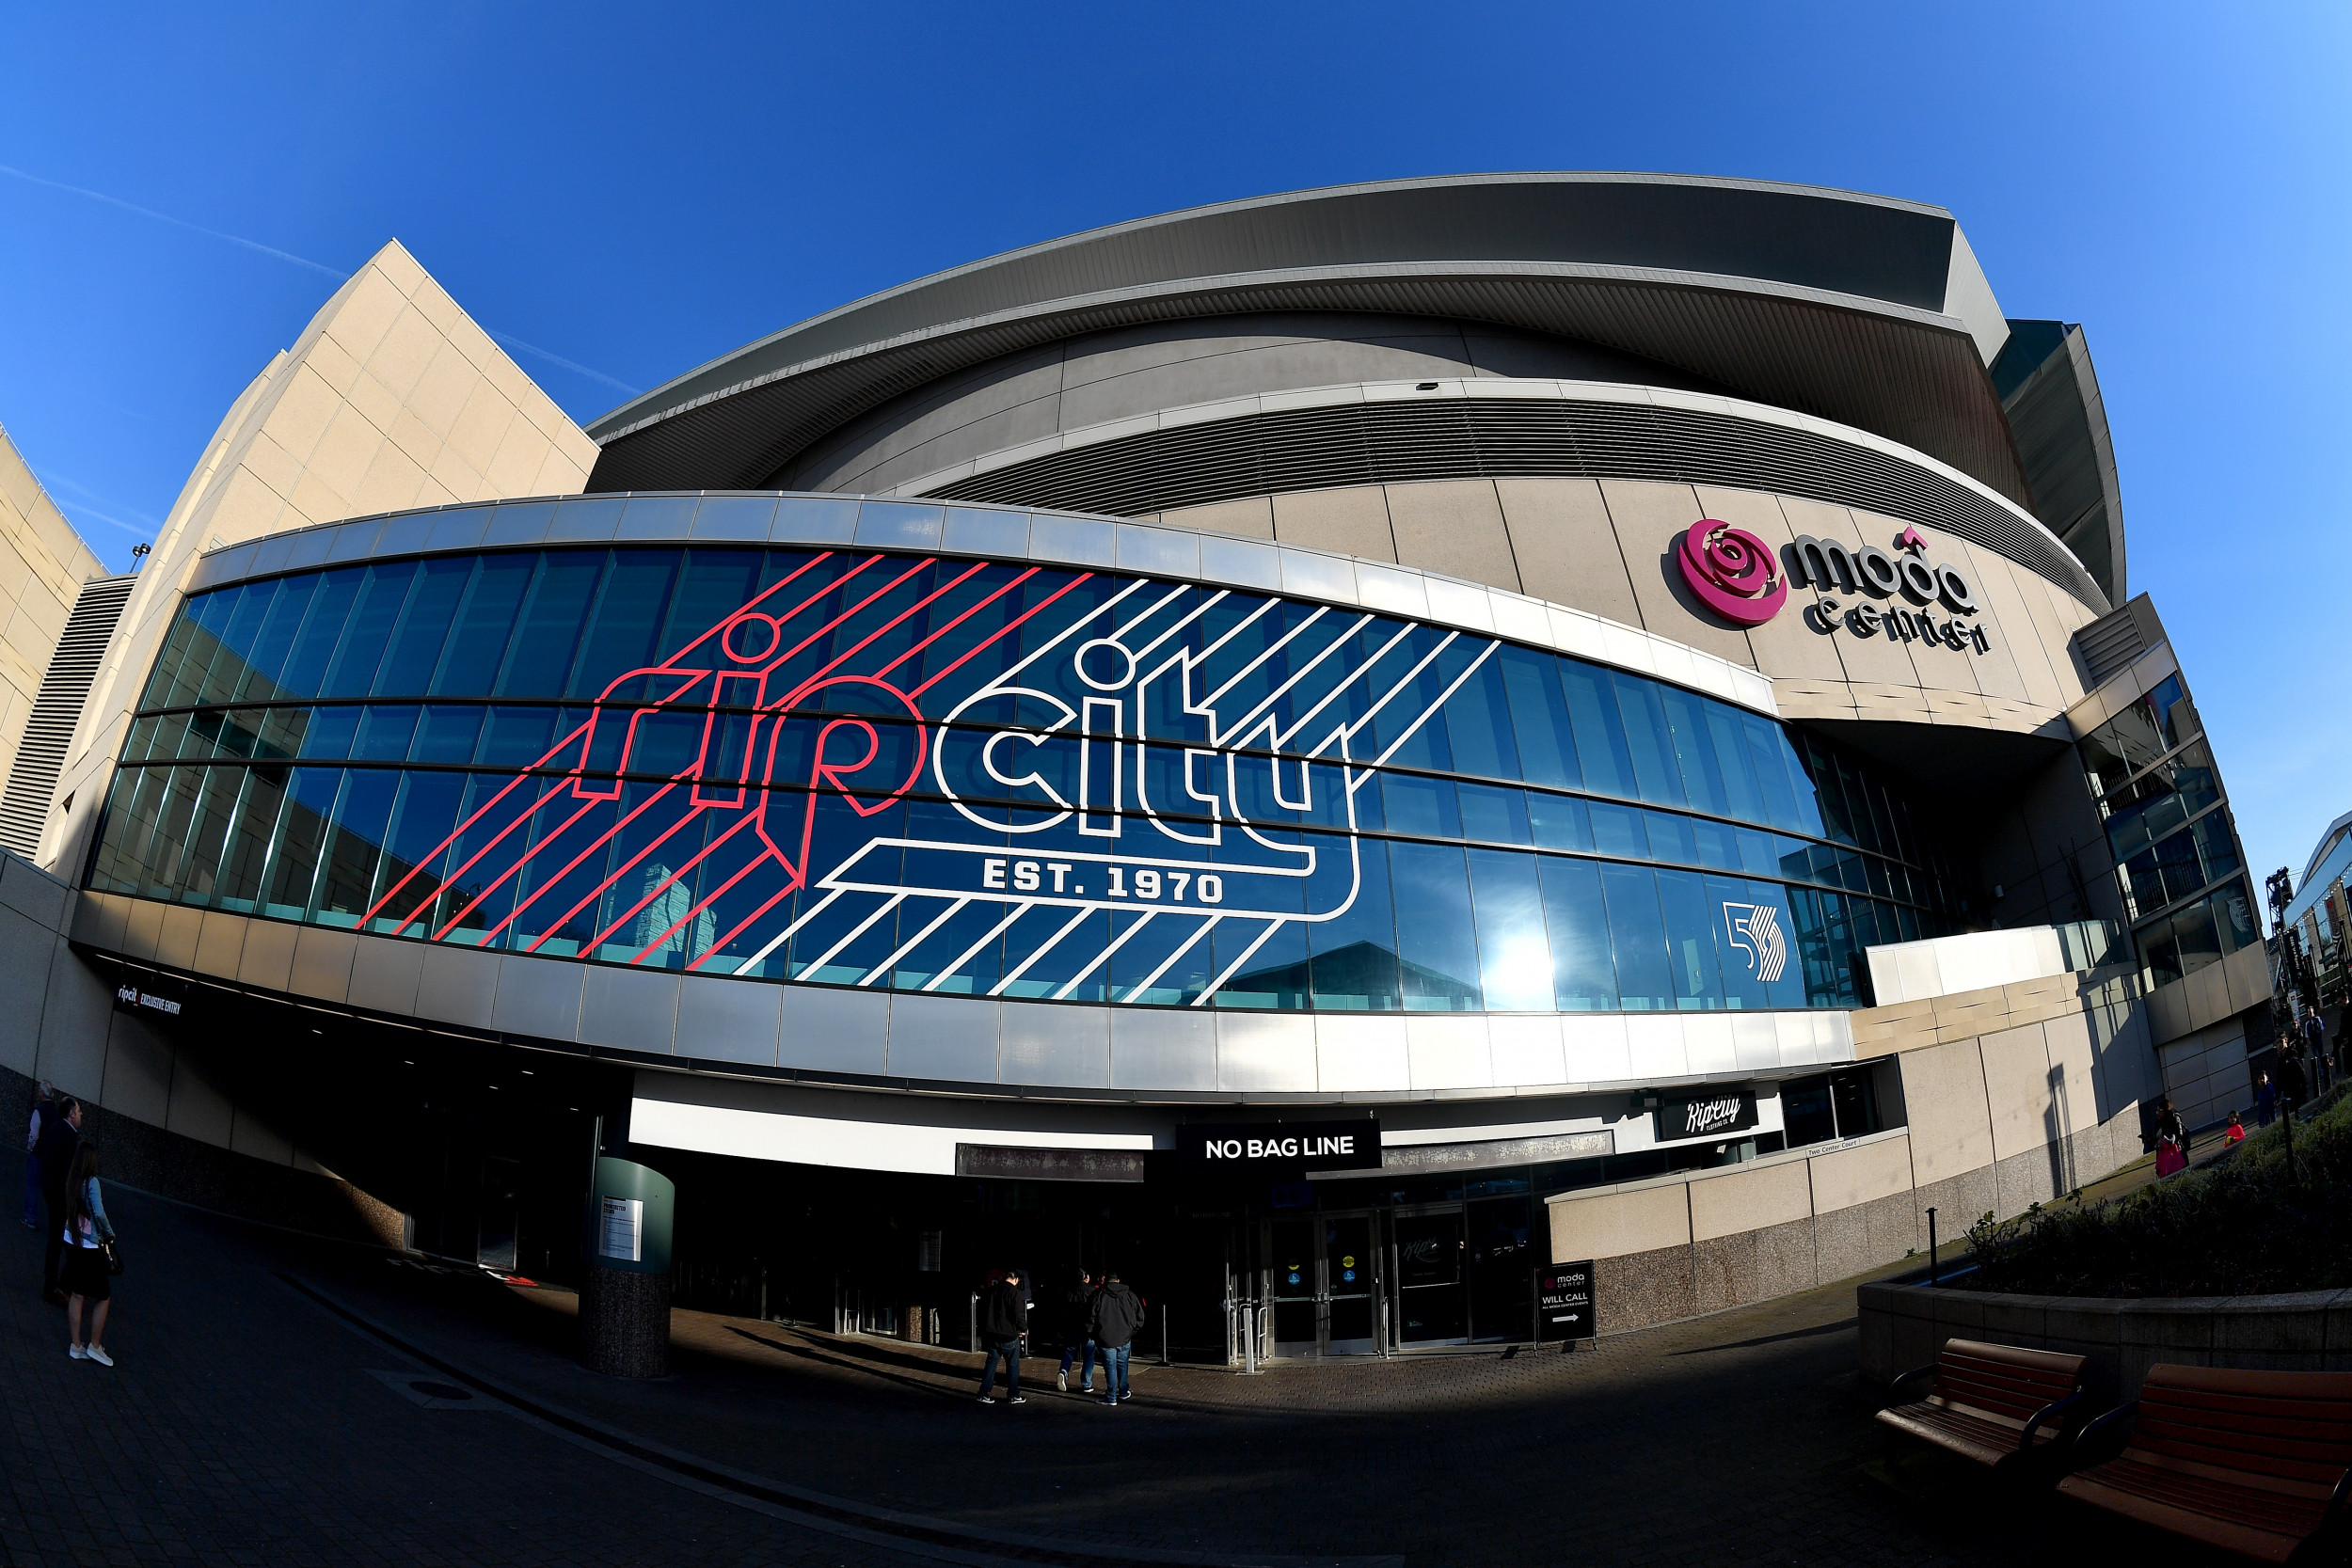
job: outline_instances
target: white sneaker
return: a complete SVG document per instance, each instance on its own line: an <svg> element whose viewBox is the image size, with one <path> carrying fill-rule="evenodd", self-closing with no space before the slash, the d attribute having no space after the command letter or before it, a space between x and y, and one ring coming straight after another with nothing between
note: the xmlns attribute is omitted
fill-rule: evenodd
<svg viewBox="0 0 2352 1568"><path fill-rule="evenodd" d="M1066 1393L1068 1389L1067 1375L1066 1371L1059 1371L1057 1375L1057 1385L1058 1390Z"/></svg>
<svg viewBox="0 0 2352 1568"><path fill-rule="evenodd" d="M70 1358L75 1360L82 1360L87 1358L83 1347L78 1344L72 1344L69 1349Z"/></svg>
<svg viewBox="0 0 2352 1568"><path fill-rule="evenodd" d="M94 1344L87 1348L84 1358L110 1368L114 1365L112 1358L102 1346Z"/></svg>

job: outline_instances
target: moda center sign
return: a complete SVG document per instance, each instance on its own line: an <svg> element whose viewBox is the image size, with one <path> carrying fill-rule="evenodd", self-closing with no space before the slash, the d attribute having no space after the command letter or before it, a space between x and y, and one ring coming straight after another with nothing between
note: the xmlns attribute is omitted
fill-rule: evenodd
<svg viewBox="0 0 2352 1568"><path fill-rule="evenodd" d="M1755 534L1716 519L1701 518L1683 534L1677 555L1681 571L1692 593L1712 610L1739 626L1756 626L1771 621L1788 602L1791 583L1812 587L1819 597L1804 611L1806 624L1819 632L1924 641L1980 654L1990 651L1981 623L1963 618L1981 614L1972 585L1959 567L1929 557L1926 539L1914 525L1895 536L1893 551L1867 543L1857 546L1807 535L1797 536L1786 551L1785 570L1777 571L1772 550ZM1835 595L1861 596L1862 602L1850 605Z"/></svg>

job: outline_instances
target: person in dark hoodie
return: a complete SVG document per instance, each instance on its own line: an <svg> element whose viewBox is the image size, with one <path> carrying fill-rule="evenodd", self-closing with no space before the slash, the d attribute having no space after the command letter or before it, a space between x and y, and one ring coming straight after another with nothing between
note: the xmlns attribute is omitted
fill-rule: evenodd
<svg viewBox="0 0 2352 1568"><path fill-rule="evenodd" d="M993 1393L996 1365L1001 1357L1007 1370L1008 1403L1017 1405L1027 1402L1020 1391L1020 1364L1027 1323L1027 1298L1021 1273L1011 1269L987 1291L981 1302L980 1327L986 1353L978 1399L985 1405L997 1403Z"/></svg>
<svg viewBox="0 0 2352 1568"><path fill-rule="evenodd" d="M1093 1300L1088 1329L1099 1351L1106 1383L1101 1403L1113 1406L1133 1398L1129 1384L1129 1365L1133 1339L1144 1323L1145 1304L1121 1281L1118 1271L1109 1271Z"/></svg>
<svg viewBox="0 0 2352 1568"><path fill-rule="evenodd" d="M1095 1289L1091 1274L1081 1268L1076 1281L1065 1293L1062 1304L1061 1323L1064 1350L1057 1376L1057 1389L1067 1392L1067 1377L1074 1360L1079 1367L1082 1378L1081 1393L1093 1393L1094 1345L1088 1332Z"/></svg>

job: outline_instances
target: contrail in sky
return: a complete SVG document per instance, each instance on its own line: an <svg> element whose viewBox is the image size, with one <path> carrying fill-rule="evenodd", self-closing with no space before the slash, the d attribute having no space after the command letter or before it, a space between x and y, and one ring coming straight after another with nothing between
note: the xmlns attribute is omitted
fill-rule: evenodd
<svg viewBox="0 0 2352 1568"><path fill-rule="evenodd" d="M220 240L324 275L340 282L349 274L257 241L217 230L100 192L38 176L0 163L0 172L34 184L78 195L149 218ZM517 350L632 395L642 390L609 375L510 336L485 328L493 339L511 349Z"/></svg>

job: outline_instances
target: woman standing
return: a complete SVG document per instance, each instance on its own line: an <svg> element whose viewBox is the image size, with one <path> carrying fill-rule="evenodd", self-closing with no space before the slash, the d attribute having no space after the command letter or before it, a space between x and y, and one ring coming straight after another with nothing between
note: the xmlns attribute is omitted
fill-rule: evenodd
<svg viewBox="0 0 2352 1568"><path fill-rule="evenodd" d="M71 1358L94 1361L106 1368L115 1365L103 1343L110 1305L111 1284L104 1244L114 1240L115 1231L104 1212L98 1180L99 1151L95 1144L85 1140L78 1146L69 1170L64 1240L67 1251L60 1283L69 1293L68 1309ZM82 1341L82 1319L85 1301L94 1303L88 1341Z"/></svg>

